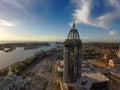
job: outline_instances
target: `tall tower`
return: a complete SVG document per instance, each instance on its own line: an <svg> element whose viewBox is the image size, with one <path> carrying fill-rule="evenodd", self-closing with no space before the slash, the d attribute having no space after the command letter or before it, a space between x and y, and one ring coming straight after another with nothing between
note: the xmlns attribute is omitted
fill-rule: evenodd
<svg viewBox="0 0 120 90"><path fill-rule="evenodd" d="M66 83L72 83L76 82L77 79L80 78L81 74L81 55L82 43L79 37L79 34L76 28L75 29L75 24L73 21L73 26L69 33L67 38L64 43L64 67L63 78L63 82Z"/></svg>

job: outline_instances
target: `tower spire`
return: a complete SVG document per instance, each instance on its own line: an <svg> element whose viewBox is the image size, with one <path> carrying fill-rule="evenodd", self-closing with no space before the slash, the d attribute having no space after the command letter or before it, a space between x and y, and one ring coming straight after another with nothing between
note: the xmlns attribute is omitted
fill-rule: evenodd
<svg viewBox="0 0 120 90"><path fill-rule="evenodd" d="M11 66L9 66L8 76L9 75L13 75L13 74Z"/></svg>
<svg viewBox="0 0 120 90"><path fill-rule="evenodd" d="M73 29L75 29L75 21L73 21Z"/></svg>

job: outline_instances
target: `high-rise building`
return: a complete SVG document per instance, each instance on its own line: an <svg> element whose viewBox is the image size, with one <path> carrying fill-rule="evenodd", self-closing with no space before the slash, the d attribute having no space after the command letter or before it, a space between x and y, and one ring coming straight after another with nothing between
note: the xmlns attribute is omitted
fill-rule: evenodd
<svg viewBox="0 0 120 90"><path fill-rule="evenodd" d="M62 82L60 79L60 84L61 90L108 90L108 83L109 79L104 75L98 72L94 73L93 72L89 73L87 73L87 72L83 74L81 70L82 66L81 68L82 60L82 43L80 39L79 34L76 28L75 27L75 23L73 23L73 26L69 33L67 38L64 43L64 61L63 66L64 70L63 71L63 78Z"/></svg>
<svg viewBox="0 0 120 90"><path fill-rule="evenodd" d="M63 82L66 83L72 83L77 81L77 79L79 79L81 75L81 57L82 43L80 39L79 34L76 28L75 29L75 24L73 21L73 26L69 33L67 38L64 43L64 67L63 78Z"/></svg>

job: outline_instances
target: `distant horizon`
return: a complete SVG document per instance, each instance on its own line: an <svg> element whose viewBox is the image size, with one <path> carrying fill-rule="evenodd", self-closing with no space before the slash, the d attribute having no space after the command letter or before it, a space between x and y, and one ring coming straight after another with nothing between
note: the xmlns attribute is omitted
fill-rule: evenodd
<svg viewBox="0 0 120 90"><path fill-rule="evenodd" d="M16 42L14 43L18 42L17 43L30 42L64 42L66 40L63 41L0 41L0 43L1 45L1 42L5 42L8 43L6 42L12 43ZM120 43L120 41L116 42L118 41L109 42L111 41L81 41L84 43Z"/></svg>

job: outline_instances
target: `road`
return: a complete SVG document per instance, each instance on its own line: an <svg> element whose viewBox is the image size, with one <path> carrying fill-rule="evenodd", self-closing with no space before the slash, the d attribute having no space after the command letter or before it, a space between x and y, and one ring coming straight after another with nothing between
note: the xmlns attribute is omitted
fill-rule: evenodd
<svg viewBox="0 0 120 90"><path fill-rule="evenodd" d="M42 90L43 86L44 88L44 84L47 80L48 82L46 89L47 90L55 90L54 87L54 82L58 77L55 72L55 62L59 54L60 56L61 52L59 52L55 53L55 54L43 59L42 61L41 59L41 62L34 66L31 70L31 72L32 74L27 77L31 79L31 84L29 88L27 89L30 90Z"/></svg>

